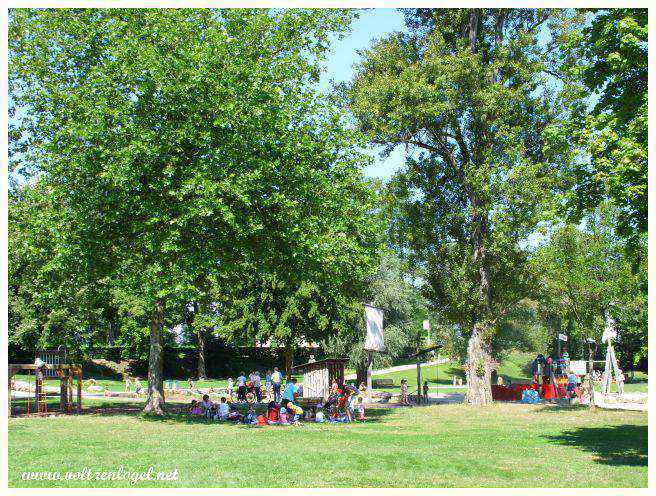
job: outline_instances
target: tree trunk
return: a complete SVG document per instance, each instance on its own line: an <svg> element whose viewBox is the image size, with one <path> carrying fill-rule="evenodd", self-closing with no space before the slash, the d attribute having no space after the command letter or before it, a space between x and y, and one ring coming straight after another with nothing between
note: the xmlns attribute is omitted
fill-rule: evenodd
<svg viewBox="0 0 656 496"><path fill-rule="evenodd" d="M285 348L284 355L285 362L284 363L285 376L289 377L292 373L293 363L293 349L288 343Z"/></svg>
<svg viewBox="0 0 656 496"><path fill-rule="evenodd" d="M474 405L484 405L492 403L491 386L491 359L490 346L484 334L484 329L477 325L475 325L468 344L468 354L466 370L466 376L468 389L467 396L467 402Z"/></svg>
<svg viewBox="0 0 656 496"><path fill-rule="evenodd" d="M358 384L364 383L366 384L367 382L368 370L366 363L362 365L358 365L356 369L356 380Z"/></svg>
<svg viewBox="0 0 656 496"><path fill-rule="evenodd" d="M474 54L476 51L476 46L479 30L479 26L482 12L481 9L474 9L469 10L469 21L467 27L467 37L469 41L471 50Z"/></svg>
<svg viewBox="0 0 656 496"><path fill-rule="evenodd" d="M206 380L205 359L205 329L200 328L197 335L198 341L198 365L197 372L199 380Z"/></svg>
<svg viewBox="0 0 656 496"><path fill-rule="evenodd" d="M109 346L113 346L115 341L115 314L116 312L112 310L109 314L108 325L107 339L107 343Z"/></svg>
<svg viewBox="0 0 656 496"><path fill-rule="evenodd" d="M164 415L164 409L163 372L163 351L161 330L163 321L164 304L164 300L158 300L156 303L150 326L150 349L148 375L148 393L147 402L142 413L156 415Z"/></svg>

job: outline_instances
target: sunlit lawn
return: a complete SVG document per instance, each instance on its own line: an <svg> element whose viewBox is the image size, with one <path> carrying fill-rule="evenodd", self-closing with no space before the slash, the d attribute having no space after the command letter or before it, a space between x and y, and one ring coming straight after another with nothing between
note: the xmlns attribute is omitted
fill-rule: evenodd
<svg viewBox="0 0 656 496"><path fill-rule="evenodd" d="M326 486L408 487L413 486L466 486L647 487L647 413L577 409L559 409L545 406L498 403L478 409L464 405L448 405L369 411L369 420L364 424L273 426L259 428L188 420L183 415L172 415L163 420L149 420L133 414L91 415L50 418L10 419L9 424L9 486L126 486L127 482L61 481L21 481L23 471L78 471L87 466L94 471L118 469L146 471L151 465L156 471L178 469L180 480L166 482L146 481L139 486L219 486L309 487Z"/></svg>

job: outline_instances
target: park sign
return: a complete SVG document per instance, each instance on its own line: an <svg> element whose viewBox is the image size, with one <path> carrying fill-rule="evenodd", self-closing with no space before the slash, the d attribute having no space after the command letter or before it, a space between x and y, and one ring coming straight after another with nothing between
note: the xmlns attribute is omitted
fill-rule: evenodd
<svg viewBox="0 0 656 496"><path fill-rule="evenodd" d="M384 310L370 305L366 304L364 305L366 320L366 334L363 348L365 351L376 352L385 352L386 348L384 343L383 330L383 322Z"/></svg>

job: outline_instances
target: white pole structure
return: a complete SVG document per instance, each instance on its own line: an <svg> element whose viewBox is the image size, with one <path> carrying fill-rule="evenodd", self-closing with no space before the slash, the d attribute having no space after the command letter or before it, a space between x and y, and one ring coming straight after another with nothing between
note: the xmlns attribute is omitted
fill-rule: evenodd
<svg viewBox="0 0 656 496"><path fill-rule="evenodd" d="M607 343L606 355L604 372L602 378L602 394L606 395L611 393L611 389L613 374L615 375L616 381L619 380L619 368L612 343L612 340L616 338L617 334L614 319L608 315L606 326L602 337L602 341Z"/></svg>
<svg viewBox="0 0 656 496"><path fill-rule="evenodd" d="M386 347L384 342L383 329L384 310L376 307L372 303L364 305L366 321L366 334L363 349L368 352L367 381L367 390L370 396L372 390L373 352L386 352Z"/></svg>

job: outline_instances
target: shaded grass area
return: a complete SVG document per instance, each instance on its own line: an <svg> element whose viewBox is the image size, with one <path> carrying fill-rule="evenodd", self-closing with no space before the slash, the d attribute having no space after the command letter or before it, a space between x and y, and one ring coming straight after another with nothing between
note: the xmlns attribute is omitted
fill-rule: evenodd
<svg viewBox="0 0 656 496"><path fill-rule="evenodd" d="M499 403L478 409L464 405L449 405L368 411L369 421L363 424L334 425L305 423L297 426L269 426L261 428L239 425L212 423L179 415L169 415L159 420L127 414L28 419L11 419L9 423L9 486L83 486L124 487L130 485L124 481L21 481L21 471L75 471L87 466L93 470L116 470L120 464L127 470L179 470L179 481L143 481L138 487L345 487L484 486L507 487L647 487L647 413L596 410L593 414L586 409Z"/></svg>

